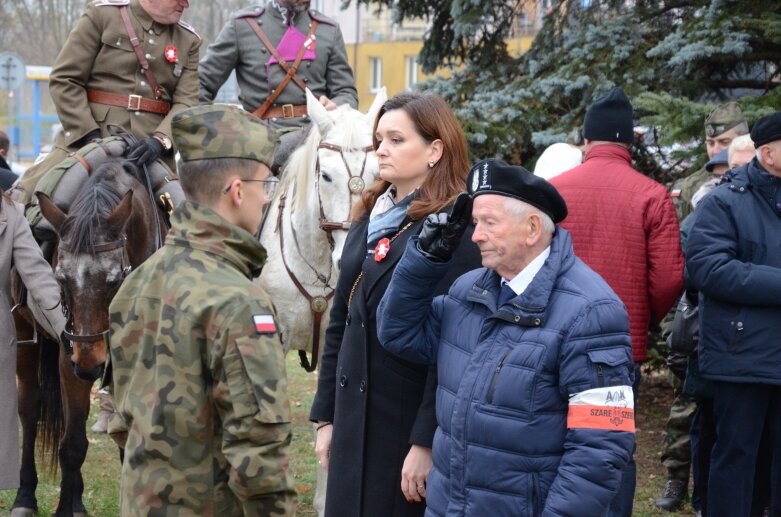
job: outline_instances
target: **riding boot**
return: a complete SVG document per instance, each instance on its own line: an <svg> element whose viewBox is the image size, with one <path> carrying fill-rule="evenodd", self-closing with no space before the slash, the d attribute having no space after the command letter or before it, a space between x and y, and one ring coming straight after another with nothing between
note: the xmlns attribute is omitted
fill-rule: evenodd
<svg viewBox="0 0 781 517"><path fill-rule="evenodd" d="M113 404L110 396L106 390L101 390L98 392L99 398L99 404L100 410L95 423L91 428L92 433L101 434L107 433L109 417L113 414L114 410Z"/></svg>

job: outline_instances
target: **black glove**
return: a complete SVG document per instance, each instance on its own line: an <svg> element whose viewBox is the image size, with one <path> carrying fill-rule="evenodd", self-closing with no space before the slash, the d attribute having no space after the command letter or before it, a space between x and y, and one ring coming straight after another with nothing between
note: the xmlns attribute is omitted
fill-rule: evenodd
<svg viewBox="0 0 781 517"><path fill-rule="evenodd" d="M687 367L689 359L689 356L675 352L670 352L666 359L666 364L675 376L682 381L685 381Z"/></svg>
<svg viewBox="0 0 781 517"><path fill-rule="evenodd" d="M140 166L148 164L154 161L162 154L163 146L161 142L155 138L149 137L139 141L128 150L127 159L135 162Z"/></svg>
<svg viewBox="0 0 781 517"><path fill-rule="evenodd" d="M101 138L101 134L99 129L94 129L85 135L80 139L78 141L74 142L73 147L77 147L79 148L84 146L92 142Z"/></svg>
<svg viewBox="0 0 781 517"><path fill-rule="evenodd" d="M459 243L464 232L471 221L472 199L467 193L462 192L457 197L449 215L445 213L430 214L425 221L417 243L418 249L430 260L437 262L446 262L450 260Z"/></svg>

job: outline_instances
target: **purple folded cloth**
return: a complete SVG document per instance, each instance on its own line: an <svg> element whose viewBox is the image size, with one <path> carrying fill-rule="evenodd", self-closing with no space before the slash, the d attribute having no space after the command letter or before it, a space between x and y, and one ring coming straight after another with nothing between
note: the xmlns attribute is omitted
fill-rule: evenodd
<svg viewBox="0 0 781 517"><path fill-rule="evenodd" d="M294 61L299 51L304 44L307 36L291 25L283 36L277 47L277 51L282 58L291 65ZM304 53L302 61L309 60L315 60L316 56L315 51L315 36L313 35L310 41L307 42L307 49ZM267 73L269 65L277 64L278 60L272 54L267 64Z"/></svg>

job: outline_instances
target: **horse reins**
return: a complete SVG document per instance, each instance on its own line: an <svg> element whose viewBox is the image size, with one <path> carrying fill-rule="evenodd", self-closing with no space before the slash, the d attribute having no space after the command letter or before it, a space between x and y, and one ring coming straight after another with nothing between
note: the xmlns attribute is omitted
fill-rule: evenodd
<svg viewBox="0 0 781 517"><path fill-rule="evenodd" d="M342 159L349 175L348 186L351 202L353 196L361 193L365 187L364 174L368 153L374 150L373 146L369 146L359 149L346 149L330 143L322 142L318 145L318 153L315 170L315 187L318 200L320 216L319 227L326 232L328 241L333 252L335 244L332 234L333 230L349 230L351 221L333 222L326 219L319 187L320 168L319 149L326 149L340 153ZM312 352L312 359L310 363L305 350L299 350L300 365L308 372L316 370L319 354L320 328L323 314L335 292L332 287L327 294L314 296L309 293L288 265L285 257L284 234L282 227L283 214L285 206L286 195L282 194L279 201L276 230L279 234L280 250L283 264L292 282L309 303L313 319ZM354 175L343 153L355 151L365 152L361 168L360 175ZM314 272L317 278L328 288L327 278L318 272L305 260L307 264ZM293 237L297 244L294 228Z"/></svg>
<svg viewBox="0 0 781 517"><path fill-rule="evenodd" d="M116 240L111 242L100 244L90 247L90 253L95 254L113 251L118 249L122 249L122 258L121 262L123 279L129 274L132 268L130 264L127 248L127 237L124 233ZM93 334L75 334L73 331L73 321L71 312L63 300L62 307L66 320L66 327L62 334L71 342L82 343L93 343L104 339L108 333L109 329ZM65 242L60 242L59 247L70 252L76 252ZM67 342L65 349L68 356L72 355L72 346Z"/></svg>

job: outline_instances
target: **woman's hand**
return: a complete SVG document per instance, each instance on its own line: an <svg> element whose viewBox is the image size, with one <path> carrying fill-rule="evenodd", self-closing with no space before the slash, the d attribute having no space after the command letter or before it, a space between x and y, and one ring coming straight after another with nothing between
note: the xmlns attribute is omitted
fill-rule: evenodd
<svg viewBox="0 0 781 517"><path fill-rule="evenodd" d="M405 459L402 469L401 489L405 497L408 502L422 502L426 495L426 481L433 464L432 457L432 449L417 445L412 445Z"/></svg>
<svg viewBox="0 0 781 517"><path fill-rule="evenodd" d="M316 432L315 451L316 456L320 465L327 471L328 468L333 429L333 425L329 423L321 422L317 424L319 428Z"/></svg>

